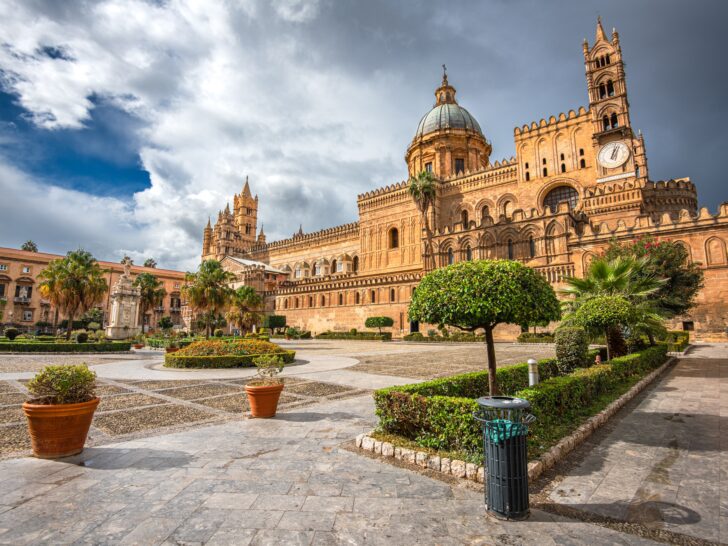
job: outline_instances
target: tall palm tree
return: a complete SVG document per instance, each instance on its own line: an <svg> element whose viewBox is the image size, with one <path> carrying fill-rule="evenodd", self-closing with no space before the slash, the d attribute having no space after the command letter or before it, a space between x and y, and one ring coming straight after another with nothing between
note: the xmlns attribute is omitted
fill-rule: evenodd
<svg viewBox="0 0 728 546"><path fill-rule="evenodd" d="M435 200L436 194L437 180L433 173L429 171L422 171L417 175L410 178L409 183L408 190L418 209L422 216L426 234L425 265L425 269L433 269L435 265L432 241L433 235L429 220L429 210Z"/></svg>
<svg viewBox="0 0 728 546"><path fill-rule="evenodd" d="M225 315L227 320L242 331L248 327L252 327L257 315L257 310L262 302L262 299L251 286L241 286L234 291L231 295L230 302L230 307Z"/></svg>
<svg viewBox="0 0 728 546"><path fill-rule="evenodd" d="M204 317L206 336L209 337L211 333L211 319L228 303L232 290L228 285L236 279L234 274L223 269L218 260L204 260L200 265L197 273L187 272L185 279L186 283L182 288L182 293L186 298L189 304L195 312L203 313Z"/></svg>
<svg viewBox="0 0 728 546"><path fill-rule="evenodd" d="M48 265L39 275L41 282L39 286L40 293L52 303L55 307L66 315L68 319L66 338L70 340L74 318L81 315L100 301L102 297L109 289L103 271L96 260L88 251L80 250L68 252L66 257L51 261Z"/></svg>
<svg viewBox="0 0 728 546"><path fill-rule="evenodd" d="M148 309L160 303L167 293L163 286L163 282L159 280L156 276L150 273L140 273L133 282L134 286L140 289L140 320L142 327L142 331L144 331L144 318Z"/></svg>
<svg viewBox="0 0 728 546"><path fill-rule="evenodd" d="M634 322L629 325L633 331L646 334L653 344L655 334L664 331L662 312L651 297L660 290L667 280L645 274L646 258L637 259L629 257L619 257L611 260L600 258L593 260L584 278L571 277L565 278L566 286L559 291L566 296L571 296L563 303L568 313L563 322L569 323L577 309L585 302L597 296L622 296L634 306ZM610 354L617 356L624 351L624 340L620 329L614 328L608 331L606 340Z"/></svg>

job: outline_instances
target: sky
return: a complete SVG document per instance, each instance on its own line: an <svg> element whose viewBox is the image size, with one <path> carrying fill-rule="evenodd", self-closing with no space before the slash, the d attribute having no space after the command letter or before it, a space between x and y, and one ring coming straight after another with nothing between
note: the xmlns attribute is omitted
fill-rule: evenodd
<svg viewBox="0 0 728 546"><path fill-rule="evenodd" d="M597 15L607 30L618 28L624 56L633 127L644 132L651 179L657 180L689 176L698 187L700 204L714 211L728 196L719 159L728 147L724 27L728 17L728 3L723 0L569 0L408 1L298 0L104 0L100 1L0 0L0 246L18 247L30 238L44 251L62 253L82 246L100 259L115 261L128 254L139 263L152 256L160 267L193 270L199 262L203 226L241 190L246 176L260 200L259 215L269 241L290 236L300 225L307 232L357 220L356 195L406 178L404 154L421 117L432 107L444 62L460 103L474 115L493 146L492 161L514 155L512 128L587 105L582 48L584 37L593 42Z"/></svg>

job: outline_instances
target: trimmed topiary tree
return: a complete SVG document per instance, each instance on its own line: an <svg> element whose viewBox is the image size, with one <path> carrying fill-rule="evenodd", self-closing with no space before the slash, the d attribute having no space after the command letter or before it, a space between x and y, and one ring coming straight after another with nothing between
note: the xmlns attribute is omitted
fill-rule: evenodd
<svg viewBox="0 0 728 546"><path fill-rule="evenodd" d="M531 324L543 321L559 320L561 316L559 303L551 287L546 280L533 270L516 261L506 260L483 260L462 262L433 271L424 277L415 291L408 313L409 320L438 325L448 325L467 331L484 330L488 357L489 389L491 395L497 394L496 363L493 335L493 329L499 324Z"/></svg>
<svg viewBox="0 0 728 546"><path fill-rule="evenodd" d="M634 316L633 306L627 299L621 296L597 296L584 302L573 314L573 323L582 326L593 333L605 333L607 349L607 359L611 360L612 344L609 333L610 329L615 328L629 324Z"/></svg>
<svg viewBox="0 0 728 546"><path fill-rule="evenodd" d="M267 328L274 330L280 328L284 328L286 325L286 317L282 315L267 315L263 317L262 323L262 327Z"/></svg>
<svg viewBox="0 0 728 546"><path fill-rule="evenodd" d="M554 336L557 365L560 371L564 374L571 373L576 367L584 367L589 364L588 348L589 346L587 333L583 328L573 327L562 327L557 329Z"/></svg>
<svg viewBox="0 0 728 546"><path fill-rule="evenodd" d="M380 334L382 333L380 328L386 327L390 327L394 325L394 322L392 318L384 316L375 316L373 317L368 317L365 322L365 327L370 328L378 328Z"/></svg>

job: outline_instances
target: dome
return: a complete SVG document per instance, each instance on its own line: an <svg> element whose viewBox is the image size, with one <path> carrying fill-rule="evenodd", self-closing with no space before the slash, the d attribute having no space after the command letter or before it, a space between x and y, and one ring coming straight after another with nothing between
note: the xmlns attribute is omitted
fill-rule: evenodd
<svg viewBox="0 0 728 546"><path fill-rule="evenodd" d="M415 138L445 129L463 129L475 132L482 136L482 131L478 123L472 115L464 108L454 102L437 105L424 116L419 123Z"/></svg>

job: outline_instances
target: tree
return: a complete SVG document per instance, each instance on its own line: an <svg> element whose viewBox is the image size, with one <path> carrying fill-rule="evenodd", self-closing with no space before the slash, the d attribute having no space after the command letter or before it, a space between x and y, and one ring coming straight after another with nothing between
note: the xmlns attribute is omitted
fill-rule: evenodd
<svg viewBox="0 0 728 546"><path fill-rule="evenodd" d="M633 319L634 308L627 298L617 295L605 296L593 297L582 304L574 313L573 322L593 332L604 332L607 342L607 359L611 360L611 355L609 339L609 331L617 327L629 324Z"/></svg>
<svg viewBox="0 0 728 546"><path fill-rule="evenodd" d="M174 324L170 316L164 316L162 317L161 317L157 324L159 328L166 332L170 331L174 326Z"/></svg>
<svg viewBox="0 0 728 546"><path fill-rule="evenodd" d="M550 285L538 273L518 262L509 260L481 260L454 264L429 273L422 279L413 296L409 309L409 319L431 324L453 326L466 331L484 330L487 350L490 395L497 394L496 363L493 335L494 328L500 323L517 324L530 324L543 321L559 320L561 315L559 303Z"/></svg>
<svg viewBox="0 0 728 546"><path fill-rule="evenodd" d="M136 278L132 284L140 290L140 298L139 302L140 312L140 321L142 325L142 332L144 328L144 318L148 309L160 303L166 294L166 291L163 286L163 282L159 280L156 276L150 273L141 273Z"/></svg>
<svg viewBox="0 0 728 546"><path fill-rule="evenodd" d="M186 283L182 288L182 293L194 311L202 313L207 337L211 336L211 323L218 320L219 310L224 308L228 302L232 291L228 284L236 279L234 274L223 269L219 261L210 259L203 261L200 265L197 273L187 272L185 278Z"/></svg>
<svg viewBox="0 0 728 546"><path fill-rule="evenodd" d="M133 261L130 256L126 255L124 255L124 256L120 262L120 263L125 264L123 263L128 262L130 266L133 265Z"/></svg>
<svg viewBox="0 0 728 546"><path fill-rule="evenodd" d="M628 243L619 243L615 240L611 241L609 246L604 253L604 258L608 260L614 260L618 258L625 258L644 259L644 265L638 274L653 278L663 278L667 280L658 291L651 296L666 318L670 318L687 313L695 304L695 298L703 286L703 271L698 264L690 261L688 251L682 244L672 241L656 241L652 236L647 236Z"/></svg>
<svg viewBox="0 0 728 546"><path fill-rule="evenodd" d="M429 219L429 210L435 200L436 194L437 180L432 172L428 171L423 171L416 176L411 177L409 180L408 191L415 203L422 217L426 235L426 241L425 258L430 262L425 264L427 270L435 267L433 246L432 242L433 234Z"/></svg>
<svg viewBox="0 0 728 546"><path fill-rule="evenodd" d="M68 317L66 338L70 339L73 326L73 319L78 315L82 314L99 302L108 289L103 271L96 260L89 252L80 249L68 253L66 257L51 261L45 269L38 276L41 281L39 288L41 294Z"/></svg>
<svg viewBox="0 0 728 546"><path fill-rule="evenodd" d="M31 252L38 252L38 248L37 244L33 241L29 240L27 241L21 245L21 250Z"/></svg>
<svg viewBox="0 0 728 546"><path fill-rule="evenodd" d="M646 258L619 257L612 260L601 258L593 260L584 278L582 279L571 277L565 279L566 287L562 289L561 293L572 298L564 303L569 312L564 322L568 325L581 305L593 298L603 296L622 296L634 307L630 327L646 334L653 344L655 335L664 332L659 310L654 295L666 284L666 279L662 279L643 273L647 262ZM608 351L611 355L619 356L627 351L621 328L616 324L605 330Z"/></svg>
<svg viewBox="0 0 728 546"><path fill-rule="evenodd" d="M285 328L286 324L286 317L282 315L267 315L263 317L262 327L267 328L274 330L280 328Z"/></svg>
<svg viewBox="0 0 728 546"><path fill-rule="evenodd" d="M385 316L376 316L372 317L368 317L365 321L365 327L370 328L379 328L379 333L381 336L381 327L390 327L394 325L394 322L392 318Z"/></svg>
<svg viewBox="0 0 728 546"><path fill-rule="evenodd" d="M157 262L152 258L147 258L144 262L144 267L151 268L156 268L157 266Z"/></svg>
<svg viewBox="0 0 728 546"><path fill-rule="evenodd" d="M249 328L252 328L252 324L256 323L257 315L257 310L262 303L262 299L251 286L241 286L232 293L230 299L230 307L225 315L228 321L242 331Z"/></svg>

